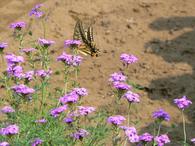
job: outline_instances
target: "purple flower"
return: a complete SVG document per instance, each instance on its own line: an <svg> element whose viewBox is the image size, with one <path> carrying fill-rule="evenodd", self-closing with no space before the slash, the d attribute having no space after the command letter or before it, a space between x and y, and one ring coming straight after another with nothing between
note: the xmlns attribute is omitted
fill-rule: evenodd
<svg viewBox="0 0 195 146"><path fill-rule="evenodd" d="M32 88L29 88L29 87L23 84L19 84L21 85L16 85L11 88L12 89L17 93L20 94L25 95L23 96L28 95L33 93L36 91Z"/></svg>
<svg viewBox="0 0 195 146"><path fill-rule="evenodd" d="M143 142L144 143L151 142L153 140L153 136L152 135L148 133L145 133L139 136L139 141Z"/></svg>
<svg viewBox="0 0 195 146"><path fill-rule="evenodd" d="M71 65L72 63L72 55L68 54L64 52L63 51L62 55L61 55L57 57L57 61L62 61L63 62L67 65Z"/></svg>
<svg viewBox="0 0 195 146"><path fill-rule="evenodd" d="M118 73L114 73L110 75L109 81L114 82L122 82L126 81L127 77L122 74L124 73L119 72Z"/></svg>
<svg viewBox="0 0 195 146"><path fill-rule="evenodd" d="M37 50L34 48L25 48L21 50L23 52L27 54L27 55L31 53L32 52L33 52Z"/></svg>
<svg viewBox="0 0 195 146"><path fill-rule="evenodd" d="M124 53L120 55L120 60L124 63L122 64L126 65L132 64L138 61L138 58L135 56L130 54L126 54Z"/></svg>
<svg viewBox="0 0 195 146"><path fill-rule="evenodd" d="M10 146L10 144L9 143L4 141L5 142L0 142L0 146Z"/></svg>
<svg viewBox="0 0 195 146"><path fill-rule="evenodd" d="M65 117L63 121L68 124L70 124L75 120L71 117L66 117L66 119Z"/></svg>
<svg viewBox="0 0 195 146"><path fill-rule="evenodd" d="M12 113L16 111L10 106L4 106L3 109L2 107L0 111L3 113Z"/></svg>
<svg viewBox="0 0 195 146"><path fill-rule="evenodd" d="M110 116L107 120L107 122L112 124L116 126L122 124L122 122L124 122L126 120L123 116L119 115L115 115L117 116Z"/></svg>
<svg viewBox="0 0 195 146"><path fill-rule="evenodd" d="M192 138L191 141L194 145L195 143L195 138Z"/></svg>
<svg viewBox="0 0 195 146"><path fill-rule="evenodd" d="M83 57L74 55L73 57L72 55L72 66L79 66L81 63L83 59Z"/></svg>
<svg viewBox="0 0 195 146"><path fill-rule="evenodd" d="M77 46L81 44L81 41L79 40L65 40L64 44L65 48Z"/></svg>
<svg viewBox="0 0 195 146"><path fill-rule="evenodd" d="M24 58L21 56L17 56L13 54L7 54L5 57L9 66L12 65L16 65L17 63L24 62Z"/></svg>
<svg viewBox="0 0 195 146"><path fill-rule="evenodd" d="M39 18L45 13L40 10L40 8L44 5L42 4L38 4L36 5L35 5L34 9L33 7L29 14L29 16L35 15L34 16L37 18Z"/></svg>
<svg viewBox="0 0 195 146"><path fill-rule="evenodd" d="M125 93L122 97L127 99L129 101L127 102L134 103L139 103L140 101L139 97L140 97L138 94L134 93L131 91L127 91L127 93Z"/></svg>
<svg viewBox="0 0 195 146"><path fill-rule="evenodd" d="M162 109L160 109L154 112L153 113L152 115L154 119L158 119L162 121L162 120L169 121L170 119L170 118L169 114Z"/></svg>
<svg viewBox="0 0 195 146"><path fill-rule="evenodd" d="M55 43L55 42L51 40L48 40L40 38L38 40L39 44L45 47L49 47L51 45Z"/></svg>
<svg viewBox="0 0 195 146"><path fill-rule="evenodd" d="M34 75L34 71L29 71L25 73L23 77L25 79L29 81L31 81L32 80Z"/></svg>
<svg viewBox="0 0 195 146"><path fill-rule="evenodd" d="M79 130L72 134L70 136L78 140L81 140L85 137L89 135L89 132L84 129L79 129Z"/></svg>
<svg viewBox="0 0 195 146"><path fill-rule="evenodd" d="M62 104L71 103L69 104L73 103L76 103L79 99L79 95L74 92L71 92L67 94L62 97L61 96L59 100Z"/></svg>
<svg viewBox="0 0 195 146"><path fill-rule="evenodd" d="M121 82L114 82L113 85L116 89L121 90L130 90L131 88L131 86L125 83Z"/></svg>
<svg viewBox="0 0 195 146"><path fill-rule="evenodd" d="M178 99L174 99L174 102L178 107L179 108L183 110L188 107L191 106L189 105L193 103L189 100L188 100L186 96L181 97L183 98Z"/></svg>
<svg viewBox="0 0 195 146"><path fill-rule="evenodd" d="M37 146L42 144L43 142L44 141L39 138L37 138L35 139L34 140L31 145L32 146Z"/></svg>
<svg viewBox="0 0 195 146"><path fill-rule="evenodd" d="M86 116L90 113L94 112L95 110L95 108L94 107L90 107L78 106L78 111L80 115L82 115Z"/></svg>
<svg viewBox="0 0 195 146"><path fill-rule="evenodd" d="M61 61L67 65L70 66L79 66L81 63L83 58L81 56L71 55L64 52L63 51L62 55L61 55L57 57L57 61Z"/></svg>
<svg viewBox="0 0 195 146"><path fill-rule="evenodd" d="M139 137L135 128L136 127L130 127L122 126L119 128L122 128L124 130L125 134L129 141L129 142L134 143L140 142L139 141Z"/></svg>
<svg viewBox="0 0 195 146"><path fill-rule="evenodd" d="M169 137L165 134L162 135L158 136L157 135L154 139L156 143L157 141L158 146L163 146L168 143L170 143Z"/></svg>
<svg viewBox="0 0 195 146"><path fill-rule="evenodd" d="M88 93L87 89L83 88L75 88L74 87L73 92L77 92L75 93L80 96L84 96L88 95Z"/></svg>
<svg viewBox="0 0 195 146"><path fill-rule="evenodd" d="M47 123L47 120L43 118L44 119L35 120L35 123L41 123L42 124Z"/></svg>
<svg viewBox="0 0 195 146"><path fill-rule="evenodd" d="M36 75L42 78L46 78L47 76L47 78L51 75L52 71L50 68L49 70L45 71L47 70L37 70L35 74Z"/></svg>
<svg viewBox="0 0 195 146"><path fill-rule="evenodd" d="M7 72L9 76L13 76L20 79L23 78L24 74L23 73L23 68L20 66L8 66L7 71Z"/></svg>
<svg viewBox="0 0 195 146"><path fill-rule="evenodd" d="M12 23L10 26L10 28L15 28L13 29L21 30L22 27L23 29L26 25L25 22L15 22L17 23Z"/></svg>
<svg viewBox="0 0 195 146"><path fill-rule="evenodd" d="M14 124L15 125L10 125L5 128L1 128L0 131L0 135L13 135L18 133L19 131L19 127L18 126Z"/></svg>
<svg viewBox="0 0 195 146"><path fill-rule="evenodd" d="M8 44L4 42L3 42L1 43L0 44L0 54L7 46L8 48Z"/></svg>
<svg viewBox="0 0 195 146"><path fill-rule="evenodd" d="M66 110L67 110L68 106L66 105L62 105L64 106L61 106L57 108L51 110L50 113L54 118L58 117L60 114Z"/></svg>

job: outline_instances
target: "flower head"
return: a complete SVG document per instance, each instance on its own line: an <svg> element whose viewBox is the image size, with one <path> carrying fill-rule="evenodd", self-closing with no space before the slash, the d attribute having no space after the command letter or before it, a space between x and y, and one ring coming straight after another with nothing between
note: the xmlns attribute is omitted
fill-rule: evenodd
<svg viewBox="0 0 195 146"><path fill-rule="evenodd" d="M63 51L62 55L61 55L57 57L57 61L61 61L67 65L70 66L79 66L81 63L83 58L81 56L71 55L64 52Z"/></svg>
<svg viewBox="0 0 195 146"><path fill-rule="evenodd" d="M195 138L192 138L191 141L194 145L195 143Z"/></svg>
<svg viewBox="0 0 195 146"><path fill-rule="evenodd" d="M179 108L183 110L188 107L191 106L189 105L193 103L188 99L187 98L186 96L181 97L183 98L178 99L174 99L174 102L178 107Z"/></svg>
<svg viewBox="0 0 195 146"><path fill-rule="evenodd" d="M16 65L17 63L24 62L24 58L21 56L17 56L13 54L7 54L5 57L9 66Z"/></svg>
<svg viewBox="0 0 195 146"><path fill-rule="evenodd" d="M112 124L116 126L122 124L122 122L124 122L126 120L123 116L119 115L115 115L117 116L110 116L107 120L107 122Z"/></svg>
<svg viewBox="0 0 195 146"><path fill-rule="evenodd" d="M23 73L23 68L22 67L18 65L19 66L8 66L7 71L8 75L11 76L15 77L19 79L23 78L24 74Z"/></svg>
<svg viewBox="0 0 195 146"><path fill-rule="evenodd" d="M41 119L35 120L35 123L39 123L42 124L47 123L47 120L43 118L44 119Z"/></svg>
<svg viewBox="0 0 195 146"><path fill-rule="evenodd" d="M5 114L9 113L12 113L16 111L10 106L4 106L3 109L2 107L0 111L3 113L7 113Z"/></svg>
<svg viewBox="0 0 195 146"><path fill-rule="evenodd" d="M118 72L111 74L109 80L109 81L114 82L122 82L126 81L127 77L124 75L122 75L124 74L120 72L116 73Z"/></svg>
<svg viewBox="0 0 195 146"><path fill-rule="evenodd" d="M47 78L51 75L52 71L51 69L47 70L37 70L35 73L35 75L40 77L43 78Z"/></svg>
<svg viewBox="0 0 195 146"><path fill-rule="evenodd" d="M25 79L29 81L31 81L32 80L35 73L34 71L29 71L25 73L23 77Z"/></svg>
<svg viewBox="0 0 195 146"><path fill-rule="evenodd" d="M138 58L135 56L130 54L126 54L124 53L120 55L120 60L124 63L122 64L126 65L132 64L138 61Z"/></svg>
<svg viewBox="0 0 195 146"><path fill-rule="evenodd" d="M139 136L139 141L143 142L144 143L151 142L153 140L153 136L152 135L148 133L145 133Z"/></svg>
<svg viewBox="0 0 195 146"><path fill-rule="evenodd" d="M33 7L29 14L29 16L35 15L34 16L37 18L39 18L45 13L40 10L40 8L44 5L42 4L38 4L36 5L35 5L34 9Z"/></svg>
<svg viewBox="0 0 195 146"><path fill-rule="evenodd" d="M8 44L4 42L3 42L1 43L0 44L0 54L7 46L8 48Z"/></svg>
<svg viewBox="0 0 195 146"><path fill-rule="evenodd" d="M36 49L34 48L25 48L21 50L23 52L28 55L29 54L32 52L36 51Z"/></svg>
<svg viewBox="0 0 195 146"><path fill-rule="evenodd" d="M63 51L62 55L61 55L57 57L57 61L62 61L63 62L67 65L71 65L72 63L72 55L68 54L64 52Z"/></svg>
<svg viewBox="0 0 195 146"><path fill-rule="evenodd" d="M87 107L82 106L78 106L78 111L80 115L82 115L86 116L90 113L94 112L95 110L95 108L93 107L89 107L85 106Z"/></svg>
<svg viewBox="0 0 195 146"><path fill-rule="evenodd" d="M11 88L13 90L18 94L27 95L34 93L36 91L32 88L29 88L29 87L23 84L19 84L21 85L16 85Z"/></svg>
<svg viewBox="0 0 195 146"><path fill-rule="evenodd" d="M51 40L48 40L40 38L39 37L38 41L41 46L48 47L51 45L55 43L55 42Z"/></svg>
<svg viewBox="0 0 195 146"><path fill-rule="evenodd" d="M88 93L87 89L83 88L75 88L74 87L73 92L77 92L75 93L80 96L84 96L88 95Z"/></svg>
<svg viewBox="0 0 195 146"><path fill-rule="evenodd" d="M60 114L66 110L67 110L68 106L66 105L62 105L64 106L61 106L57 108L52 109L50 112L51 115L55 118L59 116Z"/></svg>
<svg viewBox="0 0 195 146"><path fill-rule="evenodd" d="M72 58L72 66L79 66L81 63L83 59L83 57L75 55L73 55Z"/></svg>
<svg viewBox="0 0 195 146"><path fill-rule="evenodd" d="M67 94L62 97L61 96L59 100L62 104L71 103L75 103L79 100L79 96L80 95L76 94L76 92L71 92Z"/></svg>
<svg viewBox="0 0 195 146"><path fill-rule="evenodd" d="M127 93L125 93L122 97L127 99L129 103L139 103L140 101L139 97L140 97L138 94L134 93L131 91L127 91Z"/></svg>
<svg viewBox="0 0 195 146"><path fill-rule="evenodd" d="M70 136L74 138L74 139L81 140L85 137L89 135L89 132L84 129L79 129L79 130L72 134Z"/></svg>
<svg viewBox="0 0 195 146"><path fill-rule="evenodd" d="M39 138L37 138L35 139L34 140L31 144L31 146L37 146L42 144L43 142L44 141Z"/></svg>
<svg viewBox="0 0 195 146"><path fill-rule="evenodd" d="M65 40L64 44L65 48L77 46L81 44L81 41L79 40Z"/></svg>
<svg viewBox="0 0 195 146"><path fill-rule="evenodd" d="M8 142L4 141L5 142L0 142L0 146L10 146L10 144Z"/></svg>
<svg viewBox="0 0 195 146"><path fill-rule="evenodd" d="M170 143L170 141L169 137L165 134L159 136L157 136L153 139L157 142L158 146L163 146L168 143Z"/></svg>
<svg viewBox="0 0 195 146"><path fill-rule="evenodd" d="M15 28L13 29L21 30L22 27L23 29L26 25L26 23L24 22L15 22L17 23L12 23L10 26L10 28Z"/></svg>
<svg viewBox="0 0 195 146"><path fill-rule="evenodd" d="M66 119L65 117L63 121L68 124L70 124L75 120L71 117L66 117Z"/></svg>
<svg viewBox="0 0 195 146"><path fill-rule="evenodd" d="M1 128L0 131L0 135L13 135L18 134L19 130L19 127L18 126L14 124L15 125L10 125L5 128Z"/></svg>
<svg viewBox="0 0 195 146"><path fill-rule="evenodd" d="M160 109L154 112L153 113L152 115L154 119L156 119L168 121L170 120L170 118L169 114L162 109Z"/></svg>
<svg viewBox="0 0 195 146"><path fill-rule="evenodd" d="M140 142L139 141L139 137L135 128L136 127L130 127L122 126L119 128L122 128L124 130L125 134L129 141L129 142L134 143Z"/></svg>
<svg viewBox="0 0 195 146"><path fill-rule="evenodd" d="M125 83L121 82L114 82L113 85L116 89L121 90L130 90L131 88L131 86Z"/></svg>

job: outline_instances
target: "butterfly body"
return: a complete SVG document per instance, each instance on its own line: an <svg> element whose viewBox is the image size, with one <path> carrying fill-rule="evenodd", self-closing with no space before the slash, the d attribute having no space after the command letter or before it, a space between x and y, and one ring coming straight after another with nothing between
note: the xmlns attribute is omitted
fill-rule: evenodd
<svg viewBox="0 0 195 146"><path fill-rule="evenodd" d="M93 29L92 27L88 27L87 29L84 28L82 23L81 20L78 20L76 23L74 31L73 38L75 40L80 40L81 42L81 46L80 44L77 48L78 52L79 52L85 55L98 56L99 50L100 49L97 49L94 41L93 34Z"/></svg>

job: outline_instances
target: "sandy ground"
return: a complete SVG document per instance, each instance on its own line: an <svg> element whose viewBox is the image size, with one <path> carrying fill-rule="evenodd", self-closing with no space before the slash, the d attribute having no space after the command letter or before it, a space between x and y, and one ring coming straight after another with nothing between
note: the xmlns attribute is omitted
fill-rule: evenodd
<svg viewBox="0 0 195 146"><path fill-rule="evenodd" d="M113 106L112 103L114 98L110 94L111 89L108 84L108 79L110 74L120 70L122 66L119 60L120 54L125 52L134 54L139 58L139 62L129 67L126 71L130 80L146 88L139 92L142 96L140 104L133 110L135 114L131 114L133 120L135 117L141 121L137 126L139 129L140 133L149 129L150 131L152 122L151 113L158 108L164 108L171 116L171 122L168 124L165 123L164 132L168 131L172 140L171 146L178 146L177 141L182 141L182 129L177 127L182 127L182 121L180 116L180 112L173 103L174 98L186 95L195 103L195 75L194 71L195 67L195 15L195 1L193 0L96 0L27 0L0 0L0 41L4 41L9 43L9 47L5 52L17 52L16 44L11 37L11 31L8 26L12 22L23 21L30 23L31 21L28 15L29 10L37 3L43 3L48 9L48 13L46 38L51 39L56 41L55 47L51 48L53 56L52 70L59 70L63 66L54 59L63 52L63 41L66 39L71 39L75 22L73 15L78 17L86 23L92 23L95 31L95 39L98 47L101 51L101 55L96 58L86 57L82 65L79 80L82 86L88 88L90 93L86 100L86 104L111 110ZM187 127L187 131L188 138L195 137L195 104L186 111ZM32 25L35 34L34 38L41 36L42 32L41 24L35 21ZM53 81L53 87L60 86L64 86L61 77L55 76L56 80ZM127 104L121 108L121 114L127 114ZM1 70L5 70L5 65L1 64ZM30 47L27 43L25 47Z"/></svg>

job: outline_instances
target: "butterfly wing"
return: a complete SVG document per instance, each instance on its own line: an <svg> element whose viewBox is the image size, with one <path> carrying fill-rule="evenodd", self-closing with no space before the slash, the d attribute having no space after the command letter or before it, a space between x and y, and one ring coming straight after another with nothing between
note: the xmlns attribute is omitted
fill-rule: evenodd
<svg viewBox="0 0 195 146"><path fill-rule="evenodd" d="M97 56L98 51L99 50L95 48L93 36L93 28L91 27L86 28L88 29L84 29L82 22L79 19L76 23L74 31L73 38L74 39L82 41L82 45L79 46L78 49L79 52L85 55Z"/></svg>

